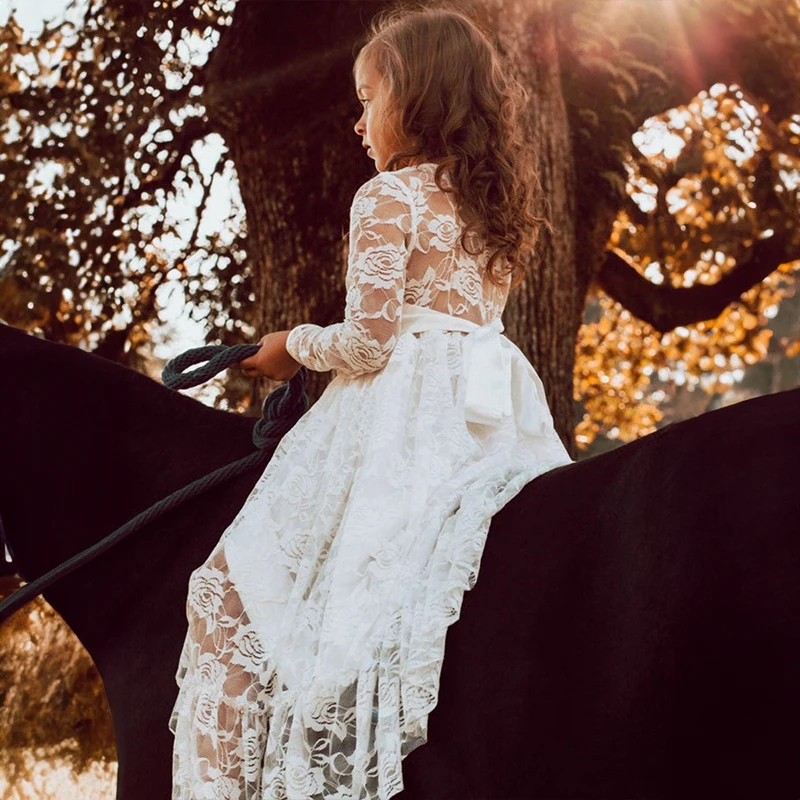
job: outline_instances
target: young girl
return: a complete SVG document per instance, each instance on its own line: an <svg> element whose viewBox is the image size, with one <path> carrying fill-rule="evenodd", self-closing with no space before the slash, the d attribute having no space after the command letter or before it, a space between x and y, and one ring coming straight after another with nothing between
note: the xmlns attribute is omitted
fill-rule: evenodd
<svg viewBox="0 0 800 800"><path fill-rule="evenodd" d="M354 65L355 88L364 109L354 128L379 171L357 191L351 206L345 321L325 327L307 324L263 337L260 353L242 364L248 374L288 380L301 366L337 374L319 400L284 438L241 511L206 561L191 577L187 606L189 628L178 673L179 693L170 725L175 735L173 797L181 800L286 798L294 800L389 798L403 790L401 759L426 740L428 716L436 705L447 627L457 620L464 591L474 586L491 517L537 475L571 461L553 427L541 381L521 352L502 333L501 312L541 220L532 213L534 176L525 171L518 118L525 90L508 78L487 36L460 11L424 8L380 15Z"/></svg>

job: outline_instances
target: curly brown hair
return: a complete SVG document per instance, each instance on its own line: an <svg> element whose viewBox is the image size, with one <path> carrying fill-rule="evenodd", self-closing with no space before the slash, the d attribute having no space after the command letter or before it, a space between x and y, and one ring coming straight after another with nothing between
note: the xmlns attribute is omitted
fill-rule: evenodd
<svg viewBox="0 0 800 800"><path fill-rule="evenodd" d="M434 177L439 189L453 193L464 227L460 244L474 256L489 248L488 277L497 285L511 277L514 285L521 281L541 227L551 228L547 219L536 211L543 197L520 119L529 97L526 88L513 77L486 33L464 13L443 3L433 8L422 3L386 9L372 18L367 39L354 61L353 74L366 61L387 83L390 108L388 114L399 142L408 143L407 148L391 155L385 167L390 171L417 162L419 156L438 165ZM476 253L467 248L466 241L474 231L483 245ZM440 179L447 170L452 188L443 187Z"/></svg>

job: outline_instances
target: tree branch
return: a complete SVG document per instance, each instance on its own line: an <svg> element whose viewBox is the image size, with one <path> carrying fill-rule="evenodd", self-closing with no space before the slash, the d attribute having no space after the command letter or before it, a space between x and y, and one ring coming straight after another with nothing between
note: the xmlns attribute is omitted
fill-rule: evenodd
<svg viewBox="0 0 800 800"><path fill-rule="evenodd" d="M144 182L140 182L138 186L127 191L116 203L121 206L121 211L127 210L137 205L144 194L152 195L159 189L169 190L172 186L176 175L180 169L184 156L189 155L194 143L209 133L209 129L205 121L200 117L190 119L176 135L173 143L174 155L172 159L164 165L161 173L157 178Z"/></svg>
<svg viewBox="0 0 800 800"><path fill-rule="evenodd" d="M764 279L784 263L800 259L800 245L789 246L789 235L775 235L769 238L757 240L751 248L749 256L713 285L701 284L681 288L654 284L639 273L615 252L608 251L596 280L599 287L633 314L662 333L683 325L688 325L718 317L727 306L736 300L746 291Z"/></svg>
<svg viewBox="0 0 800 800"><path fill-rule="evenodd" d="M207 181L202 181L202 173L199 163L195 160L203 191L202 196L196 210L196 218L191 235L187 240L187 248L191 248L195 245L201 223L207 204L214 178L212 174Z"/></svg>

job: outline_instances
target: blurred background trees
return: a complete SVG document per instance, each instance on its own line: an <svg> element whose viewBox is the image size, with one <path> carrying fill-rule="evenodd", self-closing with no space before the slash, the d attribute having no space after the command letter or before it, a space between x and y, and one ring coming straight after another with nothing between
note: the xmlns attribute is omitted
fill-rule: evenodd
<svg viewBox="0 0 800 800"><path fill-rule="evenodd" d="M326 324L341 318L345 253L341 240L353 191L373 174L351 128L359 113L350 78L354 44L383 2L262 2L243 0L33 0L53 19L32 31L11 15L0 33L0 319L51 339L79 346L156 376L165 358L205 338L231 344L304 321ZM536 269L505 315L509 331L543 375L562 435L574 436L578 454L589 454L629 441L662 425L753 393L788 388L800 383L800 298L796 294L800 252L800 3L796 0L488 0L467 4L494 32L531 91L531 131L559 239L543 242ZM244 412L255 408L268 387L233 375L204 394L206 401ZM52 696L54 676L79 673L74 649L54 634L52 670L26 670L29 696ZM103 732L75 756L108 758L108 724L97 719L87 727ZM15 654L0 686L7 698L23 666ZM3 631L2 652L24 653L19 635ZM5 722L46 730L4 705ZM64 717L74 727L86 708L63 701ZM11 732L2 747L22 747L25 734ZM78 681L97 698L97 677Z"/></svg>
<svg viewBox="0 0 800 800"><path fill-rule="evenodd" d="M634 146L625 160L626 188L577 346L576 393L586 409L576 431L579 444L589 445L599 433L628 441L652 430L665 418L670 421L742 395L742 380L748 397L759 382L763 392L789 388L800 383L799 339L800 319L797 303L781 304L796 293L797 254L798 188L800 184L800 117L792 114L774 124L767 105L740 87L716 84L686 104L649 119L633 137ZM749 369L771 357L786 358L783 377ZM685 390L699 389L692 404ZM676 411L680 396L684 411Z"/></svg>
<svg viewBox="0 0 800 800"><path fill-rule="evenodd" d="M39 598L0 626L0 796L5 800L19 800L78 797L87 798L108 796L108 787L116 773L113 728L102 682L89 656L69 629L47 603ZM0 577L0 598L9 595L21 583L13 577Z"/></svg>

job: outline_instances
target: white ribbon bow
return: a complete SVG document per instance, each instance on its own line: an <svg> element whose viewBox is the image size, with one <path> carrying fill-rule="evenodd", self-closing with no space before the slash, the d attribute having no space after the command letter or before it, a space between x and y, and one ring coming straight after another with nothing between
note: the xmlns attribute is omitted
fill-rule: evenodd
<svg viewBox="0 0 800 800"><path fill-rule="evenodd" d="M501 335L503 328L502 322L498 318L490 323L479 327L467 335L464 344L464 355L466 380L465 415L467 421L494 426L500 424L504 418L512 415L511 378L511 356L510 349L504 345L504 339Z"/></svg>
<svg viewBox="0 0 800 800"><path fill-rule="evenodd" d="M504 328L500 318L482 326L464 319L423 307L404 304L402 309L401 334L408 332L416 333L432 330L459 331L467 333L463 344L464 372L466 380L465 405L465 417L467 421L487 425L496 426L513 413L511 390L511 343L501 334Z"/></svg>

